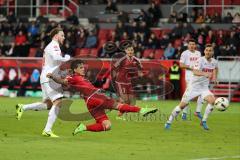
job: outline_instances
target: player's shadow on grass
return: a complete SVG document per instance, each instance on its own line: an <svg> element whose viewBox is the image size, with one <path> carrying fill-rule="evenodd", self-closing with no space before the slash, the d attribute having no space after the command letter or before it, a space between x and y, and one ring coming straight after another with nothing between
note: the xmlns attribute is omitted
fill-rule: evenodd
<svg viewBox="0 0 240 160"><path fill-rule="evenodd" d="M87 121L93 119L93 117L89 111L88 111L81 113L76 113L78 114L71 112L71 106L73 102L73 100L67 99L63 99L61 103L61 107L58 115L58 118L64 121ZM98 112L96 111L100 108L98 107L103 107L100 105L96 107L92 110L91 109L92 114L94 111ZM105 112L109 112L112 110L105 110Z"/></svg>
<svg viewBox="0 0 240 160"><path fill-rule="evenodd" d="M59 113L58 118L64 121L85 121L90 120L92 119L92 115L89 112L77 113L78 114L71 112L71 106L73 102L73 100L68 99L64 99L61 104L61 108Z"/></svg>

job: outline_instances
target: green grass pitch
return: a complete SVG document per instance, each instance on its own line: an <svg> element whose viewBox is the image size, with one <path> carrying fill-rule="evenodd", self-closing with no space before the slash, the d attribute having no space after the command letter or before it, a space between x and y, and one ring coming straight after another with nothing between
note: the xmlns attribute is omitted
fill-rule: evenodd
<svg viewBox="0 0 240 160"><path fill-rule="evenodd" d="M215 109L209 118L208 124L211 131L205 131L200 127L198 119L191 114L191 120L185 121L178 120L173 123L171 130L168 131L164 130L164 124L167 116L179 101L138 101L137 105L144 106L155 106L161 110L153 116L143 119L131 114L127 115L128 121L123 121L115 120L116 111L113 111L108 114L112 122L112 131L96 133L86 132L73 137L71 134L78 122L69 122L58 120L54 127L54 132L62 137L55 139L42 137L41 132L45 125L47 118L48 111L28 111L24 113L22 118L19 122L15 118L15 105L18 103L31 103L41 100L33 98L0 98L0 160L68 160L87 159L91 160L95 159L100 160L124 160L128 159L133 160L147 159L152 160L159 160L204 159L240 159L240 103L231 103L230 108L224 112L218 112ZM75 100L72 109L77 112L82 112L85 106L82 100ZM193 111L196 104L192 102L191 107ZM86 124L92 121L87 121Z"/></svg>

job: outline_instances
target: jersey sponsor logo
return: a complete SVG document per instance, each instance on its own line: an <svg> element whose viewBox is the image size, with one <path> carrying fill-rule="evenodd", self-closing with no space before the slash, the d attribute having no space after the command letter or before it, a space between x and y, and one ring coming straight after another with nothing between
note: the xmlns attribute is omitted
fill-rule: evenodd
<svg viewBox="0 0 240 160"><path fill-rule="evenodd" d="M190 57L190 61L197 61L198 59L198 57Z"/></svg>
<svg viewBox="0 0 240 160"><path fill-rule="evenodd" d="M203 72L207 72L212 73L214 69L204 68L202 70Z"/></svg>

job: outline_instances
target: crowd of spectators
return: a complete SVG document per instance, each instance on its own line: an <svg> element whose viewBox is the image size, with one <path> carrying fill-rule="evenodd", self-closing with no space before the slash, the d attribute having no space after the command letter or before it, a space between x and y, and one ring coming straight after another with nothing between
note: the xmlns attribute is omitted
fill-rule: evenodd
<svg viewBox="0 0 240 160"><path fill-rule="evenodd" d="M13 56L24 57L28 56L30 48L37 48L36 53L33 54L37 57L42 57L44 47L49 43L51 39L50 40L49 34L52 29L56 27L60 27L64 29L66 39L62 48L63 53L66 53L74 57L74 50L77 48L92 48L96 47L97 43L97 39L98 27L95 23L89 23L88 27L83 27L79 25L78 18L74 15L72 15L66 19L63 23L56 23L55 21L49 22L44 16L39 16L35 21L24 23L18 20L12 14L11 18L7 17L7 21L0 22L0 56Z"/></svg>
<svg viewBox="0 0 240 160"><path fill-rule="evenodd" d="M110 7L108 11L112 12L118 11L118 18L116 26L105 39L107 41L112 41L118 44L125 40L131 40L135 48L136 56L140 58L144 57L143 52L147 49L159 49L164 50L164 55L161 59L178 59L181 53L186 48L187 40L194 38L198 44L198 48L201 52L206 43L212 43L215 47L215 56L238 55L240 43L239 27L233 27L230 31L219 30L217 31L213 30L202 22L206 22L200 20L199 16L201 16L202 10L193 11L191 15L190 22L187 14L183 13L178 14L174 11L169 18L169 23L176 23L172 30L164 30L158 34L152 32L150 28L158 25L158 21L161 16L161 12L158 2L151 2L149 7L146 11L142 9L137 17L133 18L129 17L127 13L123 11L119 11L116 6L116 1L112 0L107 0L107 8ZM98 37L99 27L97 23L89 23L89 25L84 27L79 24L78 17L72 13L65 21L58 23L53 21L49 22L47 18L41 15L31 22L24 22L14 16L13 12L10 12L6 19L8 20L4 22L0 22L0 56L15 56L24 57L28 56L30 48L36 48L34 55L37 57L42 57L44 48L50 41L49 32L55 27L60 27L64 29L66 39L61 51L75 57L75 50L83 48L97 48L99 57L107 58L112 56L112 53L105 52L104 48L99 47L99 42L103 40L102 37ZM228 16L224 18L224 22L239 21L240 17L238 12L232 19L231 17L231 13L227 13ZM208 22L221 22L221 17L216 13L212 19L210 16ZM196 30L191 25L192 22L203 23L202 27ZM148 56L148 58L154 58L155 51ZM115 6L115 9L111 9L111 6Z"/></svg>
<svg viewBox="0 0 240 160"><path fill-rule="evenodd" d="M193 23L240 23L240 14L239 12L233 13L229 12L225 15L222 17L220 8L210 8L206 13L206 15L204 15L204 9L200 7L196 7L198 8L193 8L188 14L184 12L178 13L174 11L169 15L168 20L169 23L175 23L179 22L186 23L184 22ZM143 13L145 17L149 20L150 26L158 26L159 19L161 18L165 18L167 17L162 17L162 15L160 7L161 4L171 3L174 3L174 1L161 1L160 5L159 1L151 1L149 2L151 3L147 2L151 6L146 10L141 10L141 15L143 11ZM105 9L105 13L117 13L121 15L119 16L123 16L128 17L127 13L118 9L116 0L107 0L106 8ZM201 4L196 1L189 1L190 4L196 5Z"/></svg>
<svg viewBox="0 0 240 160"><path fill-rule="evenodd" d="M149 27L145 17L143 16L136 19L130 19L128 24L120 21L116 24L116 28L112 30L106 38L106 41L112 41L118 44L125 40L131 40L134 45L137 57L142 58L144 50L149 49L160 49L164 50L164 59L178 59L182 50L186 48L187 41L192 38L196 40L199 50L202 50L206 43L212 43L215 47L215 56L225 56L238 55L239 43L240 42L239 27L233 27L230 31L218 30L219 31L213 30L208 26L204 24L198 30L194 30L190 23L177 23L172 30L164 30L159 34L152 32ZM37 48L34 55L37 57L42 57L44 47L50 40L48 34L53 27L60 26L64 28L66 39L62 48L63 53L66 53L74 56L76 48L97 48L98 43L101 39L97 36L99 28L96 24L92 23L86 28L76 25L68 23L66 25L62 25L55 22L52 22L48 24L35 22L25 23L20 22L18 23L8 23L0 22L0 56L17 56L24 57L28 56L29 48ZM99 49L99 57L111 57L113 54L104 53L104 49ZM176 41L180 41L180 45L175 45Z"/></svg>
<svg viewBox="0 0 240 160"><path fill-rule="evenodd" d="M33 91L37 91L39 86L40 74L40 70L36 68L31 71L28 71L30 70L25 68L17 69L12 67L7 69L0 67L0 88L5 87L3 86L8 86L8 87L9 90L13 90L17 89L17 95L22 96L24 96L26 92L27 87L30 87Z"/></svg>
<svg viewBox="0 0 240 160"><path fill-rule="evenodd" d="M116 2L120 4L147 4L153 1L158 3L165 4L171 4L176 2L178 0L110 0L114 3L116 3ZM81 5L98 4L106 4L110 1L108 0L73 0L76 2ZM62 2L62 0L53 0L51 1L57 3L61 4ZM43 1L46 2L46 0ZM69 2L64 2L67 3Z"/></svg>
<svg viewBox="0 0 240 160"><path fill-rule="evenodd" d="M234 27L230 30L226 31L222 30L213 30L208 26L206 24L202 24L200 28L196 30L192 27L190 23L177 23L172 30L164 30L159 34L152 32L148 26L146 21L143 20L144 18L140 20L133 20L129 23L124 23L120 21L117 24L115 30L113 30L107 38L107 41L113 41L118 44L125 40L131 40L135 48L136 54L137 57L142 58L145 49L159 49L164 50L164 55L161 59L179 59L182 51L186 49L188 40L191 39L195 39L199 50L203 51L205 44L210 43L215 46L215 57L220 56L234 56L239 55L240 35L240 27ZM111 57L113 53L104 53L104 50L100 50L101 53L98 55L101 57ZM155 53L154 52L150 54L148 58L153 58Z"/></svg>
<svg viewBox="0 0 240 160"><path fill-rule="evenodd" d="M152 3L151 1L149 8L146 10L141 9L141 10L138 17L135 19L140 20L147 21L149 27L157 27L158 25L159 19L162 18L162 12L161 12L159 3L155 1L153 1ZM114 13L118 14L117 19L118 17L118 20L124 23L129 21L129 16L127 12L120 10L118 10L116 2L113 2L113 0L108 0L107 7L106 5L105 11L106 15L108 13Z"/></svg>
<svg viewBox="0 0 240 160"><path fill-rule="evenodd" d="M179 22L184 23L188 22L191 23L228 23L239 24L240 22L240 13L236 12L233 16L231 12L229 12L223 17L218 13L220 12L216 12L213 14L208 14L207 12L206 16L204 16L203 9L199 8L201 9L193 9L189 14L189 15L183 12L179 13L179 14L175 11L172 12L169 17L168 20L169 23L175 23Z"/></svg>

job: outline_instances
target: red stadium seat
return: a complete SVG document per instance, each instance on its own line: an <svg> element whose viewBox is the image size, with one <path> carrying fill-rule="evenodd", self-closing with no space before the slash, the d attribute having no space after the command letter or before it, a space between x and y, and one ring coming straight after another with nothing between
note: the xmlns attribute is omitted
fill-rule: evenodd
<svg viewBox="0 0 240 160"><path fill-rule="evenodd" d="M53 7L49 8L49 13L53 15L57 15L58 13L58 8L56 7Z"/></svg>
<svg viewBox="0 0 240 160"><path fill-rule="evenodd" d="M76 13L77 12L77 8L73 3L69 3L68 7L72 10L73 13Z"/></svg>
<svg viewBox="0 0 240 160"><path fill-rule="evenodd" d="M99 39L98 48L97 46L98 49L102 47L106 42L106 40L104 39Z"/></svg>
<svg viewBox="0 0 240 160"><path fill-rule="evenodd" d="M152 29L154 30L150 30L156 35L157 38L161 37L161 30L159 29Z"/></svg>
<svg viewBox="0 0 240 160"><path fill-rule="evenodd" d="M98 49L96 48L92 49L91 50L89 55L91 56L89 57L98 57Z"/></svg>
<svg viewBox="0 0 240 160"><path fill-rule="evenodd" d="M35 57L36 52L37 48L30 48L29 53L29 57Z"/></svg>
<svg viewBox="0 0 240 160"><path fill-rule="evenodd" d="M80 54L80 48L76 48L75 50L75 54L74 55L76 56Z"/></svg>
<svg viewBox="0 0 240 160"><path fill-rule="evenodd" d="M207 10L207 14L212 15L216 12L220 14L221 16L222 8L220 7L208 7ZM231 4L238 5L239 5L239 3L240 5L240 0L224 0L224 5L233 5ZM222 4L222 0L209 0L209 5L220 5ZM234 4L236 2L233 1L239 2L238 4L236 4L238 3Z"/></svg>
<svg viewBox="0 0 240 160"><path fill-rule="evenodd" d="M167 33L167 34L172 32L172 30L170 29L164 29L160 32L162 33L165 32L163 33Z"/></svg>
<svg viewBox="0 0 240 160"><path fill-rule="evenodd" d="M0 0L0 5L4 5L5 1L6 0Z"/></svg>
<svg viewBox="0 0 240 160"><path fill-rule="evenodd" d="M40 6L40 14L43 15L47 14L47 7L46 6L42 6L41 8Z"/></svg>
<svg viewBox="0 0 240 160"><path fill-rule="evenodd" d="M109 29L100 29L98 34L98 38L101 40L104 40L102 39L106 40L108 38L110 31Z"/></svg>
<svg viewBox="0 0 240 160"><path fill-rule="evenodd" d="M79 4L79 0L72 0L77 4Z"/></svg>
<svg viewBox="0 0 240 160"><path fill-rule="evenodd" d="M221 5L222 1L223 0L209 0L208 3L210 5Z"/></svg>
<svg viewBox="0 0 240 160"><path fill-rule="evenodd" d="M83 48L79 49L80 48L76 49L75 54L75 56L80 57L87 57L89 55L90 51L90 49L88 48Z"/></svg>
<svg viewBox="0 0 240 160"><path fill-rule="evenodd" d="M66 17L70 16L70 14L68 10L66 9L64 9L61 13L62 16Z"/></svg>
<svg viewBox="0 0 240 160"><path fill-rule="evenodd" d="M90 49L88 48L82 48L80 51L80 56L83 57L87 57L89 55L90 51Z"/></svg>
<svg viewBox="0 0 240 160"><path fill-rule="evenodd" d="M221 7L207 7L207 14L211 16L215 14L215 12L216 12L221 15L221 11L222 11Z"/></svg>
<svg viewBox="0 0 240 160"><path fill-rule="evenodd" d="M176 48L180 47L182 44L182 40L180 39L176 39L174 42L174 43L173 47Z"/></svg>
<svg viewBox="0 0 240 160"><path fill-rule="evenodd" d="M224 0L224 5L231 5L233 0Z"/></svg>
<svg viewBox="0 0 240 160"><path fill-rule="evenodd" d="M144 50L143 54L143 58L147 58L150 54L150 53L154 51L153 49L147 49L145 50Z"/></svg>
<svg viewBox="0 0 240 160"><path fill-rule="evenodd" d="M222 0L209 0L208 3L210 5L221 5L222 4ZM235 0L224 0L224 4L226 5L230 5L233 3L231 2Z"/></svg>
<svg viewBox="0 0 240 160"><path fill-rule="evenodd" d="M156 51L155 49L155 54L154 58L157 59L161 59L163 57L164 51L163 49L157 49Z"/></svg>
<svg viewBox="0 0 240 160"><path fill-rule="evenodd" d="M199 5L203 5L204 4L204 0L197 0L197 4Z"/></svg>
<svg viewBox="0 0 240 160"><path fill-rule="evenodd" d="M235 5L240 5L240 0L232 0L232 4Z"/></svg>

